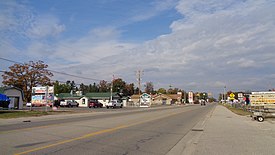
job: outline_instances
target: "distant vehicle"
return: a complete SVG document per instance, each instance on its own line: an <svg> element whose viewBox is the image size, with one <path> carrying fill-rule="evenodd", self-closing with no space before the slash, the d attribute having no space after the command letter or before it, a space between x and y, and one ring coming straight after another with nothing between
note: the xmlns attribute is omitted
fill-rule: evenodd
<svg viewBox="0 0 275 155"><path fill-rule="evenodd" d="M61 107L75 107L73 106L78 107L79 105L79 103L73 100L64 100L66 101L61 101L60 104Z"/></svg>
<svg viewBox="0 0 275 155"><path fill-rule="evenodd" d="M102 108L103 106L103 104L96 100L90 100L88 104L88 107L90 108L94 107L93 108L99 107L97 108Z"/></svg>
<svg viewBox="0 0 275 155"><path fill-rule="evenodd" d="M106 104L106 108L108 108L106 109L119 107L122 108L123 107L123 103L121 101L115 100L113 100L109 102Z"/></svg>
<svg viewBox="0 0 275 155"><path fill-rule="evenodd" d="M206 101L205 100L201 100L199 101L201 105L201 106L205 106L206 105Z"/></svg>
<svg viewBox="0 0 275 155"><path fill-rule="evenodd" d="M31 107L32 105L31 101L30 103L29 101L27 104L26 102L26 107Z"/></svg>

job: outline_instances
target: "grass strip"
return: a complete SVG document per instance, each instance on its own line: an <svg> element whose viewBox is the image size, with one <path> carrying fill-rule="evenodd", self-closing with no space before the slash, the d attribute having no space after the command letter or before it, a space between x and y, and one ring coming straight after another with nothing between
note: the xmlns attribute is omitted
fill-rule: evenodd
<svg viewBox="0 0 275 155"><path fill-rule="evenodd" d="M8 119L12 118L29 117L36 117L48 115L55 115L67 113L72 113L74 112L68 111L51 111L45 112L47 111L31 110L33 111L25 110L0 110L0 119Z"/></svg>
<svg viewBox="0 0 275 155"><path fill-rule="evenodd" d="M5 111L7 110L3 111L0 111L0 118L5 119L14 118L25 117L42 116L51 114L51 112L39 111L26 111L10 110Z"/></svg>
<svg viewBox="0 0 275 155"><path fill-rule="evenodd" d="M251 115L251 112L243 110L243 109L232 107L231 105L227 104L219 104L222 105L234 113L239 115L244 116Z"/></svg>

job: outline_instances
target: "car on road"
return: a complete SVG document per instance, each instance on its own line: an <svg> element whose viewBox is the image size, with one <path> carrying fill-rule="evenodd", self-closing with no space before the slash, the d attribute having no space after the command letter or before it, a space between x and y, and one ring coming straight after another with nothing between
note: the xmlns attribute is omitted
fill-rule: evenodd
<svg viewBox="0 0 275 155"><path fill-rule="evenodd" d="M106 104L106 108L108 108L106 109L119 107L122 108L123 107L123 103L121 101L117 100L113 100L109 102Z"/></svg>
<svg viewBox="0 0 275 155"><path fill-rule="evenodd" d="M199 100L199 104L200 102L201 106L205 106L206 105L206 101L204 100Z"/></svg>
<svg viewBox="0 0 275 155"><path fill-rule="evenodd" d="M79 105L79 103L74 100L63 100L65 101L61 101L60 104L61 107L75 107L73 106L78 107Z"/></svg>
<svg viewBox="0 0 275 155"><path fill-rule="evenodd" d="M102 108L103 106L104 105L97 100L90 100L88 104L88 107L90 108L94 107L92 108Z"/></svg>

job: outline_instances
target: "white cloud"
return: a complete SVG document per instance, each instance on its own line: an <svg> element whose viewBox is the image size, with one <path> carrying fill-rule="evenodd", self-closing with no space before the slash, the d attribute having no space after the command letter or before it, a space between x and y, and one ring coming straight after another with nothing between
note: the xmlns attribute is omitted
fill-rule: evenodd
<svg viewBox="0 0 275 155"><path fill-rule="evenodd" d="M7 29L11 26L14 25L15 25L15 23L11 18L7 18L4 14L0 14L0 30Z"/></svg>
<svg viewBox="0 0 275 155"><path fill-rule="evenodd" d="M51 15L41 15L36 17L35 22L33 22L28 32L31 37L37 38L41 38L51 36L55 36L59 34L65 30L65 25L61 24L60 23L58 19L55 16Z"/></svg>
<svg viewBox="0 0 275 155"><path fill-rule="evenodd" d="M120 36L120 31L110 27L108 28L100 28L93 29L85 36L81 38L75 39L70 39L61 41L55 44L53 50L52 54L48 57L53 60L58 60L58 59L62 60L58 68L77 66L91 64L91 69L94 69L93 65L98 67L97 64L98 63L101 65L106 62L101 62L103 58L121 54L126 50L128 50L134 47L134 44L120 42L116 40ZM67 64L71 64L70 66ZM77 69L81 68L83 67L80 67Z"/></svg>
<svg viewBox="0 0 275 155"><path fill-rule="evenodd" d="M12 0L8 1L0 1L0 34L2 39L10 39L14 40L16 36L21 37L25 37L26 33L26 31L28 28L34 16L33 15L30 9L22 2L23 3L18 3Z"/></svg>
<svg viewBox="0 0 275 155"><path fill-rule="evenodd" d="M256 65L258 64L253 60L246 60L245 58L241 58L239 59L234 60L230 60L226 63L229 65L234 66L234 68L241 68L256 67L261 67Z"/></svg>
<svg viewBox="0 0 275 155"><path fill-rule="evenodd" d="M152 8L149 10L144 11L144 9L142 13L138 13L138 14L132 17L131 16L131 20L135 22L147 20L158 15L164 11L171 9L176 5L178 0L163 0L159 1L155 1L151 2Z"/></svg>
<svg viewBox="0 0 275 155"><path fill-rule="evenodd" d="M216 81L213 83L210 84L212 85L208 85L211 87L212 86L221 88L226 86L226 83L220 81Z"/></svg>
<svg viewBox="0 0 275 155"><path fill-rule="evenodd" d="M150 68L150 73L144 74L151 81L160 81L164 83L169 83L173 82L180 87L190 89L206 89L218 91L216 87L224 86L226 83L236 89L244 90L247 88L254 88L261 87L259 83L265 79L258 76L261 71L270 72L269 66L274 66L275 64L271 59L275 60L274 49L275 45L271 43L274 39L275 33L274 2L268 1L254 2L256 1L238 1L228 0L224 2L218 1L205 1L201 3L197 1L187 1L185 0L180 2L177 8L186 17L171 24L171 28L173 29L173 33L163 36L148 42L136 49L120 58L116 57L122 64L132 62L127 67L120 70L121 73L141 68L145 70ZM222 79L228 82L214 82ZM253 75L257 80L249 78ZM255 81L258 82L255 86Z"/></svg>
<svg viewBox="0 0 275 155"><path fill-rule="evenodd" d="M36 15L32 8L28 7L25 2L18 2L11 0L9 1L1 1L0 4L0 27L1 37L6 37L4 38L15 40L19 38L20 37L26 39L26 38L31 39L29 38L34 39L46 37L51 36L55 36L59 34L65 30L65 25L60 23L59 19L56 16L48 14L42 15ZM14 37L16 36L17 38Z"/></svg>
<svg viewBox="0 0 275 155"><path fill-rule="evenodd" d="M40 54L47 53L48 63L52 69L67 71L72 74L76 74L85 76L89 74L92 78L101 79L110 79L113 74L117 75L129 82L136 82L135 70L144 69L143 81L152 81L156 88L172 85L183 89L197 91L210 91L216 93L223 91L223 88L226 84L227 89L242 90L251 90L264 89L275 83L273 76L274 76L275 54L274 55L275 43L275 26L274 9L275 5L274 1L262 0L257 1L253 0L242 1L232 0L221 1L217 0L202 1L196 0L180 0L176 8L183 16L183 18L173 22L170 26L172 33L164 35L140 45L118 41L122 32L112 27L98 28L92 29L88 34L79 38L69 38L65 40L60 40L52 44L43 43L39 39L32 42L28 49L30 55L38 54L37 58ZM36 21L30 31L34 38L52 36L57 35L65 30L64 27L56 17L49 16L46 18ZM137 20L143 20L148 19L158 11L171 7L171 1L164 1L168 3L156 4L156 9ZM44 19L48 19L49 23L45 23ZM59 74L55 77L61 78ZM49 27L44 27L44 23Z"/></svg>

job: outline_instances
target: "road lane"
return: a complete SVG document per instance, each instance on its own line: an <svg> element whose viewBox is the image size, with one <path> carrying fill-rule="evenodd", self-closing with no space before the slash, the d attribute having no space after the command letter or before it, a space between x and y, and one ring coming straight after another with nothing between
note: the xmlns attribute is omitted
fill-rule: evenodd
<svg viewBox="0 0 275 155"><path fill-rule="evenodd" d="M9 132L12 130L17 130L24 129L33 128L37 127L38 128L47 126L58 125L62 123L70 123L89 120L92 119L101 119L107 117L114 117L124 115L128 113L134 114L137 113L142 113L148 111L148 110L153 111L160 111L171 108L181 108L179 107L172 107L166 106L168 107L157 107L148 109L132 108L127 108L119 109L121 108L113 109L101 109L97 112L93 111L90 113L86 111L83 113L80 112L85 110L83 110L76 109L74 110L80 113L76 114L66 114L62 117L61 117L57 115L51 115L52 119L44 119L41 117L43 119L35 118L37 117L28 118L24 118L24 121L18 122L13 124L9 124L3 125L0 122L0 133L8 131Z"/></svg>
<svg viewBox="0 0 275 155"><path fill-rule="evenodd" d="M125 113L122 115L113 115L99 119L93 119L63 124L56 126L49 126L44 128L25 130L0 134L1 143L0 148L2 150L7 154L20 153L25 154L165 154L201 119L209 112L212 106L200 107L202 106L191 106L189 107L180 107L170 108L163 110L148 110L138 113Z"/></svg>

